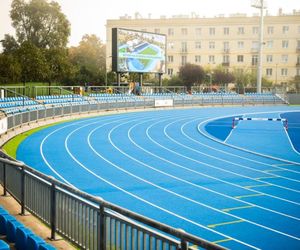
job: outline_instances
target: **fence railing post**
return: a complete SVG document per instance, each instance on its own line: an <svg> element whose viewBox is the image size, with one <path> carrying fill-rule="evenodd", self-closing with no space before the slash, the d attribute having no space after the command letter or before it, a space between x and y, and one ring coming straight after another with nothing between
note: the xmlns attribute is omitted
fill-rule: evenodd
<svg viewBox="0 0 300 250"><path fill-rule="evenodd" d="M181 246L180 250L188 250L188 242L183 239L181 239Z"/></svg>
<svg viewBox="0 0 300 250"><path fill-rule="evenodd" d="M97 244L98 244L97 249L100 250L105 250L106 248L106 240L105 227L106 229L105 220L105 214L104 207L102 203L100 203L98 215L98 228L97 237L98 235ZM102 200L101 197L100 199Z"/></svg>
<svg viewBox="0 0 300 250"><path fill-rule="evenodd" d="M50 219L51 235L50 239L53 240L55 240L56 224L56 186L54 182L51 182L51 189L50 200L51 198L50 205ZM51 177L51 178L55 179L52 177Z"/></svg>
<svg viewBox="0 0 300 250"><path fill-rule="evenodd" d="M3 163L3 196L6 196L7 195L6 182L6 163Z"/></svg>
<svg viewBox="0 0 300 250"><path fill-rule="evenodd" d="M19 214L24 215L25 215L25 168L23 164L21 167L21 195L20 199L21 207L21 213Z"/></svg>

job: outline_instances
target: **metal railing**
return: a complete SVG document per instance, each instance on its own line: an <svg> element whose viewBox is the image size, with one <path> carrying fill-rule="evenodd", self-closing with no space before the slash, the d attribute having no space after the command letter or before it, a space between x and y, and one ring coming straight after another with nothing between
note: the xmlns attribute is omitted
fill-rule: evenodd
<svg viewBox="0 0 300 250"><path fill-rule="evenodd" d="M216 250L224 248L200 238L158 222L103 200L99 197L95 197L63 183L49 176L47 176L31 168L22 163L8 159L6 155L1 152L0 159L0 183L2 184L5 196L8 192L20 203L21 209L21 214L25 214L25 209L31 212L39 218L51 228L51 239L56 239L56 232L63 236L81 249L102 250L106 249L163 250L192 249L190 246Z"/></svg>

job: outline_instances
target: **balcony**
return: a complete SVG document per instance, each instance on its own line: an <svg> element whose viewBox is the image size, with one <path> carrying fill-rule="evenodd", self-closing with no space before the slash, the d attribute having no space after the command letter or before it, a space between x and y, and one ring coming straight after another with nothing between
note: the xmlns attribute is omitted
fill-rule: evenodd
<svg viewBox="0 0 300 250"><path fill-rule="evenodd" d="M222 65L224 67L229 67L230 65L230 63L228 62L223 62Z"/></svg>
<svg viewBox="0 0 300 250"><path fill-rule="evenodd" d="M223 51L223 53L230 53L230 49L228 48L224 48Z"/></svg>
<svg viewBox="0 0 300 250"><path fill-rule="evenodd" d="M300 62L297 62L296 65L296 67L300 67Z"/></svg>
<svg viewBox="0 0 300 250"><path fill-rule="evenodd" d="M187 48L181 48L180 53L188 53L188 52Z"/></svg>

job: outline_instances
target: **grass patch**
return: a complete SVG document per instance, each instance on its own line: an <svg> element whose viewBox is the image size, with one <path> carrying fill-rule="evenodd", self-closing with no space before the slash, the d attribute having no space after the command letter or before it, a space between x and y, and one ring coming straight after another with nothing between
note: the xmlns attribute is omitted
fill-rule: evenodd
<svg viewBox="0 0 300 250"><path fill-rule="evenodd" d="M17 135L11 139L6 143L4 145L2 148L6 154L7 154L15 159L16 159L16 154L18 146L22 143L22 141L26 139L29 136L43 129L55 125L53 124L49 124L51 125L47 125L30 130Z"/></svg>

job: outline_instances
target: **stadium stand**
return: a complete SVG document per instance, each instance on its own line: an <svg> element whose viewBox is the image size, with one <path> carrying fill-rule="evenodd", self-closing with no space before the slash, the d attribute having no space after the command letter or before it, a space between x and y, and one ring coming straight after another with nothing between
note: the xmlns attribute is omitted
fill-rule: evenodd
<svg viewBox="0 0 300 250"><path fill-rule="evenodd" d="M10 250L10 244L13 249L22 250L26 249L29 250L39 250L50 249L57 249L51 245L47 243L41 238L34 234L31 230L26 227L13 216L9 214L7 210L0 206L0 234L1 238L0 243L0 250Z"/></svg>
<svg viewBox="0 0 300 250"><path fill-rule="evenodd" d="M3 111L7 115L11 115L30 111L46 109L56 107L62 107L95 104L106 104L106 109L115 108L123 108L143 106L147 101L147 106L151 106L151 102L155 103L155 100L165 100L172 99L175 105L246 105L275 104L286 104L286 102L278 95L271 93L247 93L243 94L222 92L212 92L208 93L200 92L193 92L192 94L182 93L167 92L163 93L144 93L138 96L130 93L91 93L87 96L83 96L78 94L56 95L50 95L36 96L36 100L33 100L28 97L23 96L15 97L7 97L0 99L0 111Z"/></svg>

